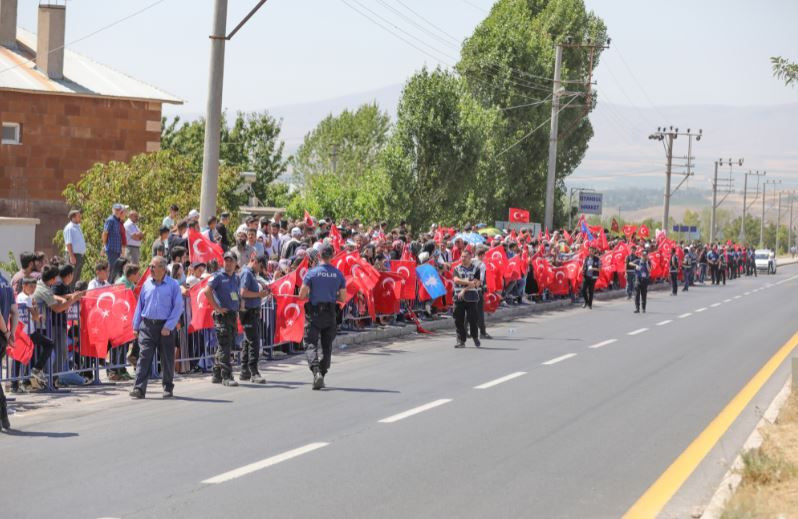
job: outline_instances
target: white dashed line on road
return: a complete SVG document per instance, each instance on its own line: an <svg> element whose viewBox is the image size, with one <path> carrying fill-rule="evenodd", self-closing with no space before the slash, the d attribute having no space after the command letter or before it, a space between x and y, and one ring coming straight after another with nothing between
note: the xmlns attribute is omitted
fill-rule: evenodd
<svg viewBox="0 0 798 519"><path fill-rule="evenodd" d="M744 295L747 296L751 294L750 290L749 292L745 292Z"/></svg>
<svg viewBox="0 0 798 519"><path fill-rule="evenodd" d="M709 305L713 308L720 306L723 303L715 303L711 305Z"/></svg>
<svg viewBox="0 0 798 519"><path fill-rule="evenodd" d="M735 295L733 299L739 299L743 296L739 295Z"/></svg>
<svg viewBox="0 0 798 519"><path fill-rule="evenodd" d="M672 320L665 320L656 324L656 326L663 326L672 322Z"/></svg>
<svg viewBox="0 0 798 519"><path fill-rule="evenodd" d="M609 339L589 346L590 349L595 349L617 342L617 339Z"/></svg>
<svg viewBox="0 0 798 519"><path fill-rule="evenodd" d="M697 309L693 312L698 313L705 311L706 309L707 311L707 307L704 307Z"/></svg>
<svg viewBox="0 0 798 519"><path fill-rule="evenodd" d="M682 314L677 317L679 318L685 318L691 316L692 314L691 312L687 312L687 313Z"/></svg>
<svg viewBox="0 0 798 519"><path fill-rule="evenodd" d="M452 401L451 399L440 399L429 403L409 410L389 417L378 421L380 423L393 423L439 406L443 405Z"/></svg>
<svg viewBox="0 0 798 519"><path fill-rule="evenodd" d="M316 442L283 453L233 470L205 480L201 483L210 484L217 484L229 481L240 477L277 464L329 445L329 443L323 442Z"/></svg>
<svg viewBox="0 0 798 519"><path fill-rule="evenodd" d="M730 302L733 300L729 298L730 299L726 299L722 302L726 303Z"/></svg>
<svg viewBox="0 0 798 519"><path fill-rule="evenodd" d="M640 334L645 332L648 331L648 328L641 328L639 329L638 329L628 333L627 335L632 336Z"/></svg>
<svg viewBox="0 0 798 519"><path fill-rule="evenodd" d="M577 356L577 354L575 353L569 353L542 363L542 365L552 365L563 361L571 358Z"/></svg>
<svg viewBox="0 0 798 519"><path fill-rule="evenodd" d="M474 389L486 389L500 384L519 377L526 374L526 372L516 372L506 376L496 379L474 387Z"/></svg>

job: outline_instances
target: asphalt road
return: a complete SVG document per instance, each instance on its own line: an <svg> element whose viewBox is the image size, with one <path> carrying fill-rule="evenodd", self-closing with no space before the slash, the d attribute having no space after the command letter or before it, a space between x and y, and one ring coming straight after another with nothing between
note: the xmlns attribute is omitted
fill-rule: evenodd
<svg viewBox="0 0 798 519"><path fill-rule="evenodd" d="M17 431L0 436L0 518L198 517L298 517L465 518L504 517L589 518L620 517L796 330L794 289L798 286L798 267L782 267L778 275L736 280L723 287L696 287L673 298L663 291L651 294L647 314L633 314L630 301L596 302L593 310L567 309L505 323L488 330L495 336L480 349L455 350L451 333L420 337L335 356L324 392L310 390L310 373L304 365L279 365L266 370L269 385L226 388L202 380L176 384L174 401L160 400L160 387L152 386L145 402L121 397L104 398L54 411L12 417ZM708 500L759 414L785 380L786 368L781 368L665 509L663 517L685 517L696 506Z"/></svg>

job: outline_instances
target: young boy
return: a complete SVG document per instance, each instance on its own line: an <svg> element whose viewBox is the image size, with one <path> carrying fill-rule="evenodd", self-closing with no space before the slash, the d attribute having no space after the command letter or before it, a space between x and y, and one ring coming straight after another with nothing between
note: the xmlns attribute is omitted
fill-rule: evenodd
<svg viewBox="0 0 798 519"><path fill-rule="evenodd" d="M104 260L99 260L95 265L95 278L90 281L88 285L88 289L90 290L107 286L111 283L108 282L109 274L109 263Z"/></svg>
<svg viewBox="0 0 798 519"><path fill-rule="evenodd" d="M27 312L27 323L25 326L25 331L30 337L37 350L36 360L31 369L31 386L35 389L42 389L47 384L42 370L52 354L54 347L54 342L49 338L43 335L36 324L43 325L43 321L44 315L39 312L38 306L34 301L33 295L35 291L37 282L35 278L24 278L22 282L22 290L17 296L16 301L19 308L26 307L23 312Z"/></svg>

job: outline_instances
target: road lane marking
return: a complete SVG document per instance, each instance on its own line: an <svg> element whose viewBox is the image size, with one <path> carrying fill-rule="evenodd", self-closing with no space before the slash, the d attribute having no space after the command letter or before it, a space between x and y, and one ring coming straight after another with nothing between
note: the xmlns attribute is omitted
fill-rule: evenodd
<svg viewBox="0 0 798 519"><path fill-rule="evenodd" d="M590 349L595 349L617 342L617 339L609 339L589 346Z"/></svg>
<svg viewBox="0 0 798 519"><path fill-rule="evenodd" d="M727 303L732 301L732 299L726 299L722 302Z"/></svg>
<svg viewBox="0 0 798 519"><path fill-rule="evenodd" d="M709 305L713 308L720 306L723 303L715 303L711 305Z"/></svg>
<svg viewBox="0 0 798 519"><path fill-rule="evenodd" d="M526 374L526 372L516 372L506 376L496 379L474 387L474 389L486 389L495 386L513 379L517 378Z"/></svg>
<svg viewBox="0 0 798 519"><path fill-rule="evenodd" d="M682 314L677 317L679 318L685 318L691 316L692 314L691 312L687 312L687 313Z"/></svg>
<svg viewBox="0 0 798 519"><path fill-rule="evenodd" d="M569 353L542 363L542 365L552 365L563 361L576 356L578 354L574 353Z"/></svg>
<svg viewBox="0 0 798 519"><path fill-rule="evenodd" d="M624 515L624 519L643 517L655 517L679 489L734 422L777 369L798 345L798 333L795 333L762 367L707 426L673 462L645 492Z"/></svg>
<svg viewBox="0 0 798 519"><path fill-rule="evenodd" d="M217 484L226 482L240 477L266 468L310 452L329 445L329 443L323 442L316 442L259 461L224 473L202 481L205 484Z"/></svg>
<svg viewBox="0 0 798 519"><path fill-rule="evenodd" d="M733 299L739 299L743 296L739 295L735 295Z"/></svg>
<svg viewBox="0 0 798 519"><path fill-rule="evenodd" d="M747 296L751 294L750 290L749 292L745 292L744 295Z"/></svg>
<svg viewBox="0 0 798 519"><path fill-rule="evenodd" d="M656 324L656 326L663 326L672 322L672 320L665 320Z"/></svg>
<svg viewBox="0 0 798 519"><path fill-rule="evenodd" d="M707 307L704 307L697 309L693 312L698 313L705 311L706 309L707 311Z"/></svg>
<svg viewBox="0 0 798 519"><path fill-rule="evenodd" d="M389 417L378 421L380 423L393 423L428 410L443 405L452 401L452 399L441 399L434 401L398 414Z"/></svg>
<svg viewBox="0 0 798 519"><path fill-rule="evenodd" d="M628 333L629 336L632 336L640 334L645 332L648 331L648 328L641 328L639 329L638 329Z"/></svg>

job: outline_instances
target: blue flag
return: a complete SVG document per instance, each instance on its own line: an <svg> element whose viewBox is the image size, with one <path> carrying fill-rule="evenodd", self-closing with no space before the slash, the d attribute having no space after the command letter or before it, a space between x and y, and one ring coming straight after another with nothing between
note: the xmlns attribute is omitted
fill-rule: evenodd
<svg viewBox="0 0 798 519"><path fill-rule="evenodd" d="M417 277L425 289L432 299L436 299L445 295L447 290L437 272L436 268L428 264L416 267Z"/></svg>
<svg viewBox="0 0 798 519"><path fill-rule="evenodd" d="M592 235L587 225L586 224L585 220L582 220L581 225L581 231L587 236L588 240L588 241L592 241L596 238Z"/></svg>

